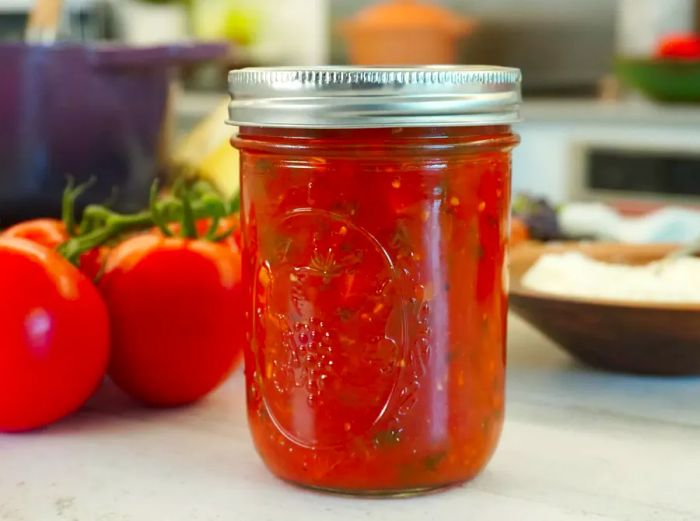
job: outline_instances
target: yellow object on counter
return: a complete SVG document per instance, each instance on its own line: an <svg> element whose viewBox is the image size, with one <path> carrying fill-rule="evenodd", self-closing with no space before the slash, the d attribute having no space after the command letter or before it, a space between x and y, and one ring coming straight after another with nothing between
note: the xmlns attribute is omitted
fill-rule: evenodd
<svg viewBox="0 0 700 521"><path fill-rule="evenodd" d="M228 117L228 98L222 98L221 104L209 115L198 124L177 146L173 155L174 164L186 171L190 171L210 181L227 197L233 196L239 189L239 155L237 150L230 146L229 142L231 135L237 130L224 123Z"/></svg>

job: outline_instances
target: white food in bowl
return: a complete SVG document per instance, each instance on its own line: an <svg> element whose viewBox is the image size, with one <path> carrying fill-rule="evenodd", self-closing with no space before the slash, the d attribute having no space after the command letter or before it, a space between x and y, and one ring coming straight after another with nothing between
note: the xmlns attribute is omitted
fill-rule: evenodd
<svg viewBox="0 0 700 521"><path fill-rule="evenodd" d="M522 278L522 284L527 288L541 292L569 297L626 301L636 301L674 303L700 303L700 259L692 257L684 257L659 261L639 266L609 263L596 260L577 252L543 254Z"/></svg>

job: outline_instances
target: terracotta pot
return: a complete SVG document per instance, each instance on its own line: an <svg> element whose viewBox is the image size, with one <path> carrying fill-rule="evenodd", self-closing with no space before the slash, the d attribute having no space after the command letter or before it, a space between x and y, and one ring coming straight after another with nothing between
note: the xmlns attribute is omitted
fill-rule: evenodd
<svg viewBox="0 0 700 521"><path fill-rule="evenodd" d="M347 43L351 63L359 65L447 64L456 62L458 45L459 40L472 32L475 22L440 7L411 0L392 0L360 11L355 17L342 23L339 28Z"/></svg>

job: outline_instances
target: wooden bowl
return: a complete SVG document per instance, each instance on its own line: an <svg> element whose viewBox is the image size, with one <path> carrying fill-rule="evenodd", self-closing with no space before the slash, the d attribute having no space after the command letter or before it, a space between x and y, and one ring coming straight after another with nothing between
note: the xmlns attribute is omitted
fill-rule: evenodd
<svg viewBox="0 0 700 521"><path fill-rule="evenodd" d="M631 264L644 264L661 258L676 247L672 245L633 245L602 243L580 243L543 245L527 243L513 248L510 253L511 263L511 281L510 298L511 310L534 326L573 356L590 365L607 370L658 375L700 375L700 304L676 304L579 298L551 295L524 287L521 282L522 276L542 254L577 251L603 261Z"/></svg>

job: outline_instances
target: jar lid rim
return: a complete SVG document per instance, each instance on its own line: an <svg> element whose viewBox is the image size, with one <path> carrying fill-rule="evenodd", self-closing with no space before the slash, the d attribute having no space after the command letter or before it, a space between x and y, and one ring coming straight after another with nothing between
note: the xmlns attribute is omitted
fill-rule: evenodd
<svg viewBox="0 0 700 521"><path fill-rule="evenodd" d="M228 80L231 99L228 124L235 125L322 128L365 128L370 127L510 124L519 120L521 72L516 68L476 65L463 66L369 67L337 66L315 67L271 67L247 68L230 71Z"/></svg>

